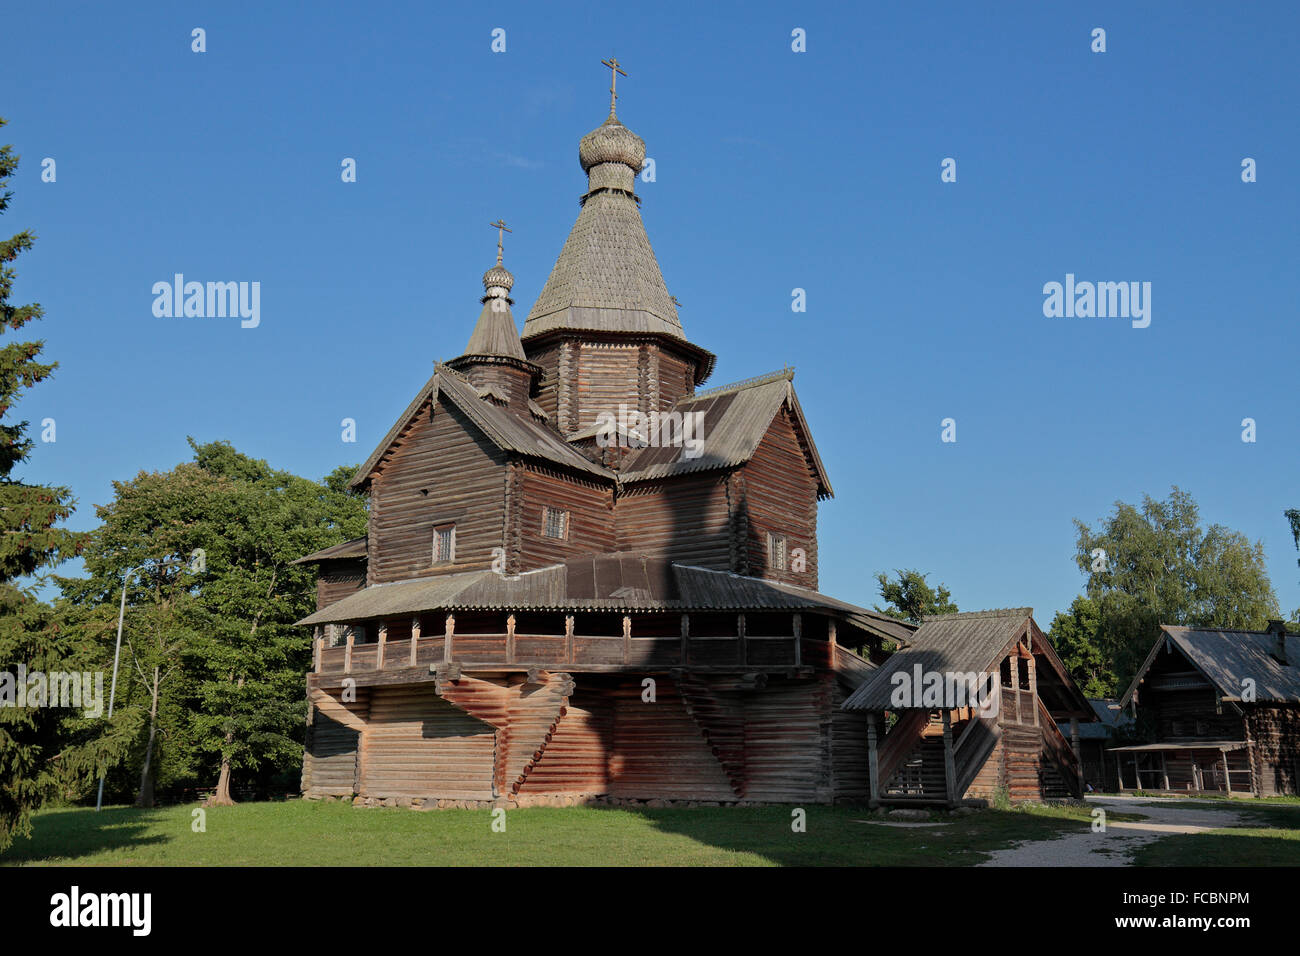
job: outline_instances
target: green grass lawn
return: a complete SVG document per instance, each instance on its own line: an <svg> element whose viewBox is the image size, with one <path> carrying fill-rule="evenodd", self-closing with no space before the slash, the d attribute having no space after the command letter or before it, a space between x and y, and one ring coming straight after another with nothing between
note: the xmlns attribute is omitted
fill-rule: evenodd
<svg viewBox="0 0 1300 956"><path fill-rule="evenodd" d="M1190 866L1213 867L1248 866L1300 866L1300 797L1281 797L1255 800L1193 799L1178 802L1177 806L1238 813L1251 827L1227 827L1205 833L1166 837L1139 849L1132 860L1136 866Z"/></svg>
<svg viewBox="0 0 1300 956"><path fill-rule="evenodd" d="M864 808L809 806L804 834L792 832L790 807L670 809L587 808L532 808L507 811L505 833L493 832L490 810L450 810L419 812L403 809L358 809L344 803L294 800L206 810L206 833L191 832L193 805L144 810L114 806L99 814L87 809L46 810L34 816L32 839L19 838L0 858L5 865L275 866L280 865L685 865L933 865L956 866L982 862L988 852L1025 839L1044 839L1088 826L1091 818L1088 807L1055 806L983 811L966 816L934 815L943 826L902 828L863 822L880 820Z"/></svg>

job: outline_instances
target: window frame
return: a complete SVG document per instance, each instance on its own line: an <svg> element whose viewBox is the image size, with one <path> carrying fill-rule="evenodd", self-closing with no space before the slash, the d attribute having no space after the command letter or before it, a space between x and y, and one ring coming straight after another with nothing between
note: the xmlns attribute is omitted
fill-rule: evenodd
<svg viewBox="0 0 1300 956"><path fill-rule="evenodd" d="M541 537L546 540L561 541L568 541L570 536L571 512L566 509L557 508L545 504L542 509L541 522ZM557 535L550 534L550 517L553 513L561 516L561 534Z"/></svg>
<svg viewBox="0 0 1300 956"><path fill-rule="evenodd" d="M433 531L431 554L432 565L436 567L455 563L456 537L456 527L454 522L445 522L434 526ZM443 559L439 557L440 544L444 532L449 532L448 543L448 554Z"/></svg>

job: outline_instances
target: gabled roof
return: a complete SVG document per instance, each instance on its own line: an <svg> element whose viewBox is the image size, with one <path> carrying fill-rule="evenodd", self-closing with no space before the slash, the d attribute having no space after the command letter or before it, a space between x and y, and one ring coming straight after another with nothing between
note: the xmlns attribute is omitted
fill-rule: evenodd
<svg viewBox="0 0 1300 956"><path fill-rule="evenodd" d="M767 580L672 563L665 558L626 551L579 556L559 564L513 576L482 570L374 585L354 593L298 622L303 625L350 622L436 610L600 610L623 611L685 610L730 610L819 611L839 616L865 631L896 640L910 637L909 625L816 592Z"/></svg>
<svg viewBox="0 0 1300 956"><path fill-rule="evenodd" d="M684 398L674 405L669 414L702 415L703 442L692 458L692 449L683 443L645 447L628 455L619 476L624 484L713 469L734 467L745 463L753 457L779 411L784 407L790 410L798 437L818 486L818 497L831 497L833 492L793 387L793 369L786 369Z"/></svg>
<svg viewBox="0 0 1300 956"><path fill-rule="evenodd" d="M894 675L900 672L910 674L919 666L922 673L999 674L1002 659L1024 635L1029 634L1034 655L1043 657L1063 687L1057 696L1062 706L1084 720L1096 720L1095 713L1069 676L1057 656L1032 618L1032 608L1013 608L943 615L927 619L907 640L907 646L890 657L872 678L851 695L841 707L846 710L882 711L891 709L891 699L895 685ZM946 680L942 690L945 706L959 706L964 702L947 698L953 688ZM1040 692L1044 689L1044 674L1040 672Z"/></svg>
<svg viewBox="0 0 1300 956"><path fill-rule="evenodd" d="M363 536L313 553L295 560L290 564L302 564L319 562L331 560L367 558L367 537Z"/></svg>
<svg viewBox="0 0 1300 956"><path fill-rule="evenodd" d="M1241 702L1245 680L1253 680L1255 687L1255 703L1300 703L1300 635L1286 635L1285 642L1288 665L1283 665L1271 655L1276 637L1268 632L1162 625L1160 636L1121 700L1121 706L1127 706L1163 646L1177 649L1216 690L1225 701Z"/></svg>
<svg viewBox="0 0 1300 956"><path fill-rule="evenodd" d="M443 397L457 408L499 449L556 464L613 480L615 475L604 467L592 462L567 444L557 434L521 415L514 414L482 398L470 382L448 366L438 363L432 377L428 380L369 457L359 468L351 482L353 488L364 486L396 440L425 405Z"/></svg>

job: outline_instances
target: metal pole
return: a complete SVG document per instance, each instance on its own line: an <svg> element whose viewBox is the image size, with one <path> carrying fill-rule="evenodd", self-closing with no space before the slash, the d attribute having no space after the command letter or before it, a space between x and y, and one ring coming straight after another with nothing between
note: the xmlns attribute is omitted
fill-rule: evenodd
<svg viewBox="0 0 1300 956"><path fill-rule="evenodd" d="M136 569L128 569L124 577L120 607L113 668L107 717L110 721L113 714L113 708L120 653L120 648L123 626L127 584L130 576ZM98 787L96 810L98 813L102 808L102 802L105 778L105 772L101 772Z"/></svg>

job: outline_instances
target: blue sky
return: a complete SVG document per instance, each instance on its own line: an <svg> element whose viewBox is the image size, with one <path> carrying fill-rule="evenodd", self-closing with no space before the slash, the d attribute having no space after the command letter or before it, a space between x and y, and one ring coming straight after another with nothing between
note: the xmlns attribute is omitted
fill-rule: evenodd
<svg viewBox="0 0 1300 956"><path fill-rule="evenodd" d="M753 2L708 4L233 4L27 4L6 10L0 55L8 70L1 137L23 155L3 233L32 228L39 243L18 261L17 301L40 301L48 315L38 328L60 370L17 408L27 420L56 419L58 442L38 445L23 477L72 487L81 507L72 525L87 529L114 481L189 459L185 438L228 439L240 450L312 478L365 457L439 359L460 354L478 312L479 278L496 253L489 221L505 216L519 322L538 293L578 211L577 140L607 115L608 55L624 62L618 115L647 141L657 181L639 184L646 226L689 337L720 356L712 385L790 365L837 497L821 507L822 590L870 605L877 570L915 566L948 585L962 608L1032 605L1044 627L1084 584L1072 561L1075 517L1095 523L1114 503L1185 488L1204 515L1262 541L1283 610L1300 607L1300 571L1282 510L1300 506L1295 333L1298 246L1297 8L1294 4L1037 4L842 6ZM195 280L261 282L261 326L244 330L236 319L156 319L151 286L180 272ZM1151 282L1151 325L1138 330L1121 318L1044 318L1042 285L1070 273L1082 280ZM939 182L943 158L957 159L957 183ZM357 159L357 183L340 182L342 158ZM357 420L357 444L340 441L342 418ZM940 421L957 420L957 443L940 442ZM1242 158L1257 160L1258 182L1241 182ZM793 288L807 289L807 313L791 313ZM206 29L207 53L191 52L192 28ZM807 31L807 53L791 52L792 29ZM1106 29L1106 53L1090 51L1093 28ZM57 182L40 181L44 157L57 161ZM492 29L506 30L506 53L490 51ZM1257 442L1241 441L1244 417L1257 420Z"/></svg>

